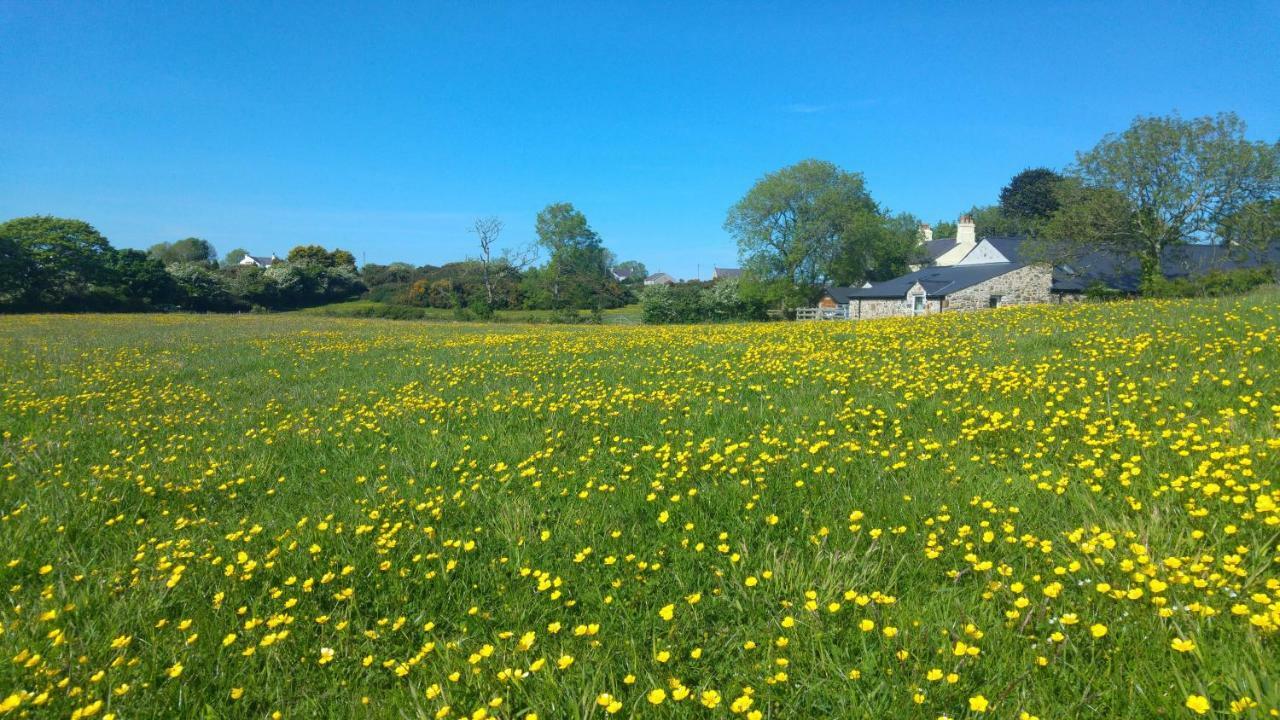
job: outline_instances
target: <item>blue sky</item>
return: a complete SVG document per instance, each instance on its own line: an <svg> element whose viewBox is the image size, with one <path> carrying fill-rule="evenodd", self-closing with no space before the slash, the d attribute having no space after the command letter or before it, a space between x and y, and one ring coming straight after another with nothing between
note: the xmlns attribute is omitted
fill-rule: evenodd
<svg viewBox="0 0 1280 720"><path fill-rule="evenodd" d="M618 256L685 278L737 262L736 247L721 227L727 210L762 174L810 156L864 173L873 196L886 207L935 221L995 200L1001 185L1026 166L1060 167L1138 114L1238 112L1256 140L1280 137L1280 3L620 3L394 3L371 9L324 3L64 3L0 1L0 218L49 213L89 220L118 246L139 247L196 234L224 252L238 246L263 254L310 242L346 248L370 262L442 263L474 252L467 227L476 215L497 214L507 223L503 246L532 241L534 215L547 202L573 201Z"/></svg>

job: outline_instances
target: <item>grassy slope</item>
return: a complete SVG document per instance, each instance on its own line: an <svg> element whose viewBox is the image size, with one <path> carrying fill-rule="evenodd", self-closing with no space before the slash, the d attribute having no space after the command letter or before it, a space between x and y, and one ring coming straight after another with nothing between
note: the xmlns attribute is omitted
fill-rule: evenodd
<svg viewBox="0 0 1280 720"><path fill-rule="evenodd" d="M1280 306L1274 293L1246 299L1013 309L915 320L649 328L413 324L286 315L223 317L0 317L1 570L9 601L0 613L0 684L20 714L63 716L97 702L120 717L433 716L446 704L454 717L500 698L499 717L605 717L600 692L616 697L618 716L729 717L734 700L767 717L963 717L980 695L997 717L1183 717L1188 694L1206 694L1218 711L1243 696L1270 708L1280 705L1276 537L1280 400ZM1197 643L1187 654L1169 647L1175 637Z"/></svg>

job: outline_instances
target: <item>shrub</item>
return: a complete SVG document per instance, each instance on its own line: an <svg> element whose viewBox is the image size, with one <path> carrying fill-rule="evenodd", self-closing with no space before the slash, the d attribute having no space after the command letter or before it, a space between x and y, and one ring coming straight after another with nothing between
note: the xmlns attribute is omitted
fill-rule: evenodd
<svg viewBox="0 0 1280 720"><path fill-rule="evenodd" d="M1274 281L1274 268L1264 266L1260 267L1220 271L1215 270L1195 277L1184 277L1172 279L1160 278L1145 284L1142 289L1142 295L1150 297L1171 298L1214 297L1243 294L1260 286Z"/></svg>
<svg viewBox="0 0 1280 720"><path fill-rule="evenodd" d="M767 316L763 298L745 296L739 283L735 279L708 284L693 282L667 286L652 286L645 290L642 299L642 317L645 324L720 322L740 320L763 320Z"/></svg>

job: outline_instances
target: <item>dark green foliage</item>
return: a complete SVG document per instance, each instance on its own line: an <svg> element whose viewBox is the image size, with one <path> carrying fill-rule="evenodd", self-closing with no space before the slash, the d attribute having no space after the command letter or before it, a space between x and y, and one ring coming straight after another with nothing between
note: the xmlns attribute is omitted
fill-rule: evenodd
<svg viewBox="0 0 1280 720"><path fill-rule="evenodd" d="M82 221L48 217L31 217L12 220L0 225L0 311L152 311L176 308L201 312L245 311L252 308L281 309L304 307L355 297L366 289L344 251L325 252L325 263L304 260L294 264L281 264L268 269L240 266L231 261L240 250L228 255L228 266L219 270L213 260L213 246L198 237L154 246L147 252L114 249L102 235Z"/></svg>
<svg viewBox="0 0 1280 720"><path fill-rule="evenodd" d="M1005 217L1024 221L1045 220L1058 209L1059 203L1055 188L1062 179L1061 175L1047 168L1028 168L1014 176L1008 185L1001 190L998 208Z"/></svg>
<svg viewBox="0 0 1280 720"><path fill-rule="evenodd" d="M550 255L548 263L538 277L546 286L545 291L536 294L549 296L550 309L585 309L618 307L625 303L628 294L613 277L610 271L612 256L603 246L600 237L589 225L585 216L570 203L553 203L540 211L534 224L539 243Z"/></svg>
<svg viewBox="0 0 1280 720"><path fill-rule="evenodd" d="M110 278L108 295L114 307L97 309L115 309L137 311L157 310L176 305L180 299L177 284L160 261L138 250L127 249L113 251L108 266Z"/></svg>
<svg viewBox="0 0 1280 720"><path fill-rule="evenodd" d="M0 224L0 252L13 260L13 269L0 275L0 298L8 298L7 305L12 309L79 309L89 303L94 286L107 282L112 249L105 237L84 221L46 216L33 216L16 219Z"/></svg>
<svg viewBox="0 0 1280 720"><path fill-rule="evenodd" d="M918 246L919 219L906 213L891 217L875 213L860 213L851 217L843 231L837 253L830 261L827 277L829 283L840 286L860 284L866 281L886 280L906 272L907 266Z"/></svg>
<svg viewBox="0 0 1280 720"><path fill-rule="evenodd" d="M242 248L236 248L227 253L223 261L223 266L235 266L248 255L248 251Z"/></svg>
<svg viewBox="0 0 1280 720"><path fill-rule="evenodd" d="M419 269L407 263L398 262L387 265L372 264L365 264L360 271L362 279L370 289L379 288L387 286L402 286L407 285L420 278L425 273L434 269L429 266Z"/></svg>

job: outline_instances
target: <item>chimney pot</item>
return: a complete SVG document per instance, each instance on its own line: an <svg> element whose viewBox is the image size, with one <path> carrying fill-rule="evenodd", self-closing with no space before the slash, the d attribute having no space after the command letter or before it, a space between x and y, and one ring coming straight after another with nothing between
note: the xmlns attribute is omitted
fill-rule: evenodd
<svg viewBox="0 0 1280 720"><path fill-rule="evenodd" d="M976 229L971 214L963 214L959 219L957 223L956 240L958 245L976 245Z"/></svg>

